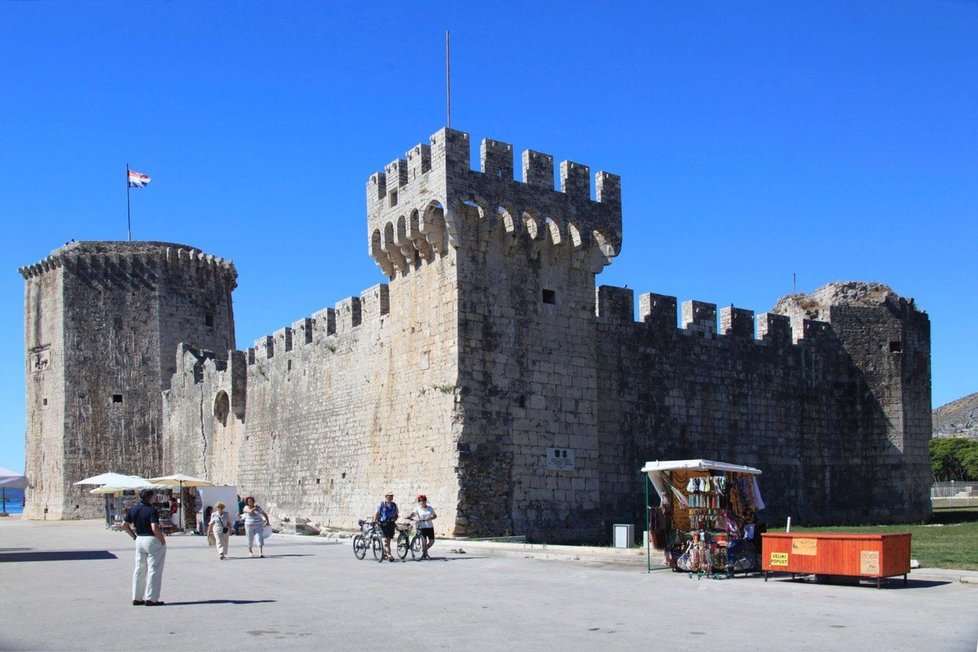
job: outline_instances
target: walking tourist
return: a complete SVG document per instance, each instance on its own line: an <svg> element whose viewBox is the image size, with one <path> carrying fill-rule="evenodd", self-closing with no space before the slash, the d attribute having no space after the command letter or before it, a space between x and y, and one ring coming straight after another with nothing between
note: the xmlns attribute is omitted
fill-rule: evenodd
<svg viewBox="0 0 978 652"><path fill-rule="evenodd" d="M161 590L162 579L166 550L166 542L160 523L159 513L154 504L156 496L152 489L144 489L139 493L141 502L131 507L124 517L123 529L135 540L135 564L132 585L132 605L156 606L165 604L159 599Z"/></svg>
<svg viewBox="0 0 978 652"><path fill-rule="evenodd" d="M217 502L214 506L214 510L211 514L208 526L208 536L214 536L219 554L219 559L224 560L227 555L231 524L231 519L225 508L225 503L221 502Z"/></svg>
<svg viewBox="0 0 978 652"><path fill-rule="evenodd" d="M256 503L254 497L250 496L245 499L245 504L242 515L245 523L245 531L247 538L249 557L254 557L253 550L254 539L257 537L258 541L259 558L264 558L263 547L265 542L264 527L270 523L268 516Z"/></svg>
<svg viewBox="0 0 978 652"><path fill-rule="evenodd" d="M435 540L434 529L432 521L438 517L434 509L429 505L425 494L421 494L417 496L418 505L412 511L408 519L413 520L418 519L418 530L425 538L425 544L422 559L430 559L428 552L433 545Z"/></svg>
<svg viewBox="0 0 978 652"><path fill-rule="evenodd" d="M375 516L375 520L379 523L383 536L384 556L390 561L394 561L390 548L390 542L394 535L396 527L396 521L399 515L397 504L392 501L394 496L392 492L385 493L385 499L378 505Z"/></svg>

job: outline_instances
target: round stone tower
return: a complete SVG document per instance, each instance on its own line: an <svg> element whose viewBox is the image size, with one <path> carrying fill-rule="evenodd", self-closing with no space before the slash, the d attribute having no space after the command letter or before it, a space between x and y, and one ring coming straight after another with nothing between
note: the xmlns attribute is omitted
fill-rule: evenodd
<svg viewBox="0 0 978 652"><path fill-rule="evenodd" d="M102 516L101 500L88 494L91 487L75 487L74 481L105 471L151 476L171 471L162 467L162 390L167 389L176 367L176 348L180 341L200 350L226 351L235 347L232 295L237 276L233 263L185 245L155 242L73 242L52 252L48 258L19 270L25 281L26 425L26 473L32 485L26 492L25 518L59 520Z"/></svg>

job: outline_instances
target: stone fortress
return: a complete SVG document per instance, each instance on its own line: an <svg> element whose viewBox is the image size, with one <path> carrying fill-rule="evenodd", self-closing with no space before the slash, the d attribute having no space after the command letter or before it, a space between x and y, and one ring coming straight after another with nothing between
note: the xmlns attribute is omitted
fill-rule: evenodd
<svg viewBox="0 0 978 652"><path fill-rule="evenodd" d="M24 514L29 518L79 518L100 515L100 504L70 483L106 469L145 474L188 472L257 496L279 520L308 519L325 527L350 528L391 488L404 511L424 491L438 510L437 531L458 536L524 535L535 541L607 541L612 523L644 523L645 491L640 468L646 460L704 457L760 467L768 521L875 523L926 519L930 515L928 442L931 436L929 319L912 302L877 284L833 284L811 295L793 295L756 320L752 312L732 307L715 306L656 294L640 295L637 321L632 290L595 285L595 277L622 247L620 179L598 171L592 200L589 167L563 161L556 191L552 156L529 150L522 154L522 182L514 180L514 151L509 143L482 140L480 170L471 170L469 134L445 128L367 180L367 250L389 280L261 338L247 351L235 350L231 294L237 282L233 264L188 246L149 242L84 242L64 246L40 263L20 269L26 281L27 473L34 481Z"/></svg>

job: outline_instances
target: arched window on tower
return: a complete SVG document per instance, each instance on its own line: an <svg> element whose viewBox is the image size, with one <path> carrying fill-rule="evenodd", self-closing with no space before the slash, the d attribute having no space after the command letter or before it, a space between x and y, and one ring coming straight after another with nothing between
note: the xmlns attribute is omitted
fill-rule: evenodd
<svg viewBox="0 0 978 652"><path fill-rule="evenodd" d="M215 398L213 412L215 418L220 422L222 426L227 426L227 421L230 411L230 403L228 395L226 391L220 390Z"/></svg>

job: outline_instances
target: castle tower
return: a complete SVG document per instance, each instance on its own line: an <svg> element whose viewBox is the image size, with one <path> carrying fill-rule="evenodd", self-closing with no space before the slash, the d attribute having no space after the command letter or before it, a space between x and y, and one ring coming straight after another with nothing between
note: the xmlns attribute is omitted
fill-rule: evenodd
<svg viewBox="0 0 978 652"><path fill-rule="evenodd" d="M479 171L470 169L470 140L466 133L445 128L378 173L367 183L369 252L390 280L391 314L419 305L432 305L431 275L436 269L440 286L448 291L441 303L456 311L443 345L454 353L456 466L459 486L454 533L471 534L563 530L568 538L593 536L600 527L594 336L595 308L595 275L619 252L622 237L620 179L603 171L596 174L596 198L592 199L589 167L566 161L560 164L560 189L554 187L554 157L530 150L522 154L522 182L514 179L514 148L505 142L482 140Z"/></svg>
<svg viewBox="0 0 978 652"><path fill-rule="evenodd" d="M143 475L154 475L170 471L162 468L162 390L166 389L175 370L177 344L183 342L200 349L227 351L235 346L231 293L236 286L237 273L232 263L184 245L154 242L74 242L54 251L48 258L19 270L25 281L26 412L26 473L34 484L26 493L25 517L33 519L91 518L101 515L100 501L89 495L89 487L74 487L74 481L108 470Z"/></svg>

